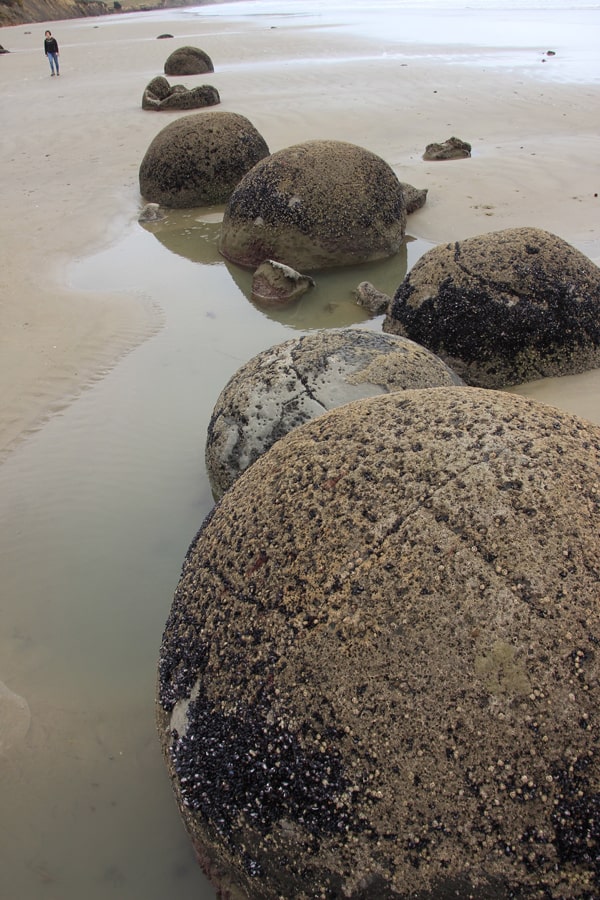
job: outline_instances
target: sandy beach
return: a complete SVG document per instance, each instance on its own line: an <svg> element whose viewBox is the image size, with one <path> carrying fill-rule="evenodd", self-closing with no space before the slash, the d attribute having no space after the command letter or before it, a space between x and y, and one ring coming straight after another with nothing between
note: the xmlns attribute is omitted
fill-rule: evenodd
<svg viewBox="0 0 600 900"><path fill-rule="evenodd" d="M0 451L4 451L114 364L120 356L160 326L160 312L139 297L75 293L65 285L65 268L72 259L115 239L123 222L136 216L141 204L137 182L138 166L152 137L177 114L143 112L140 105L142 90L174 48L190 43L204 48L216 64L210 82L221 92L221 109L244 113L262 133L272 150L310 138L338 138L362 145L386 158L401 179L429 189L428 205L410 220L410 233L436 243L512 226L533 225L552 231L600 261L600 214L597 131L594 114L600 95L598 72L589 83L571 83L564 69L576 46L545 46L543 33L533 27L524 47L483 47L473 56L458 14L422 17L420 31L407 12L408 34L420 34L419 42L407 43L401 33L356 35L341 10L321 28L318 13L277 16L273 11L246 17L242 3L225 7L226 16L181 10L49 23L61 46L62 77L53 79L41 50L45 23L1 29L0 42L10 52L1 58L4 179L3 265L1 274ZM455 135L472 143L474 156L467 162L426 163L420 158L427 143ZM503 39L510 13L495 11L498 21L489 25ZM173 33L173 41L156 40L164 32ZM187 78L188 87L202 82L201 78ZM441 31L452 44L439 45Z"/></svg>
<svg viewBox="0 0 600 900"><path fill-rule="evenodd" d="M0 321L0 550L2 627L0 634L0 896L16 900L140 900L214 898L195 863L170 790L154 728L154 691L159 643L187 547L213 503L203 459L207 423L219 392L232 372L258 352L329 319L274 320L251 305L214 249L219 212L174 217L177 244L140 227L139 165L153 136L181 114L141 110L142 91L177 46L194 45L209 53L216 72L180 80L189 87L208 82L219 90L222 109L247 116L273 151L303 140L327 137L356 143L384 157L401 180L428 190L427 204L408 219L408 260L429 246L513 226L535 226L554 232L600 264L600 146L596 112L600 105L600 67L594 42L600 9L567 10L548 0L549 9L464 9L446 0L410 5L408 0L379 0L366 10L353 1L321 8L315 0L248 0L232 3L0 28L0 106L4 168ZM524 385L519 391L600 421L600 369L581 375ZM454 135L472 144L472 158L444 163L422 161L425 145ZM52 77L41 47L48 27L60 45L61 76ZM363 322L350 299L351 324ZM8 753L5 721L14 727Z"/></svg>

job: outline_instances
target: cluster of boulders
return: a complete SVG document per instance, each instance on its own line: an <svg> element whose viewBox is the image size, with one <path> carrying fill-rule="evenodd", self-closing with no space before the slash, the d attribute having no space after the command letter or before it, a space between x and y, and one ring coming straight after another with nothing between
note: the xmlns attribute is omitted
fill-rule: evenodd
<svg viewBox="0 0 600 900"><path fill-rule="evenodd" d="M189 89L183 84L170 85L166 77L158 76L151 80L144 90L142 97L142 109L158 111L167 110L187 110L217 105L221 102L218 90L211 85L202 85ZM209 55L199 48L191 46L183 46L172 52L164 63L164 74L171 76L187 76L214 72L214 65ZM172 38L171 34L161 34L158 39Z"/></svg>
<svg viewBox="0 0 600 900"><path fill-rule="evenodd" d="M381 329L319 330L267 349L241 367L218 396L208 430L205 461L217 503L189 549L163 637L159 663L157 719L163 751L179 806L198 858L222 896L263 899L341 897L357 900L459 897L591 898L600 895L600 755L598 749L600 606L600 428L559 410L497 390L530 379L576 372L600 365L600 269L556 235L524 226L435 247L416 262L390 298L367 281L356 287L357 302L382 319ZM205 112L171 122L152 142L139 169L146 218L157 223L168 208L225 204L219 247L227 261L254 270L252 297L271 306L296 300L315 283L311 271L394 256L405 239L406 217L424 204L427 194L399 181L387 162L364 148L340 141L309 141L272 153L250 121L235 113ZM455 139L426 149L426 159L468 158L472 148ZM169 84L155 78L152 93L161 102Z"/></svg>

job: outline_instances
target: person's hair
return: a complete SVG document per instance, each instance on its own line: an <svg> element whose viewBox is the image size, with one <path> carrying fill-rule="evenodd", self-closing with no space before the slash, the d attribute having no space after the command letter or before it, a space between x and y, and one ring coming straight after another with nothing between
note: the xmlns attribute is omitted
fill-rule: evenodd
<svg viewBox="0 0 600 900"><path fill-rule="evenodd" d="M51 32L48 30L46 30L45 35L51 35Z"/></svg>

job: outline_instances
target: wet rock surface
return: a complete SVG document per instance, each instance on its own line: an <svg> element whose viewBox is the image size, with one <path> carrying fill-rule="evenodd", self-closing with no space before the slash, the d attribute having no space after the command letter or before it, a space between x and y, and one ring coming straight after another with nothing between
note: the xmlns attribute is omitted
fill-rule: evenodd
<svg viewBox="0 0 600 900"><path fill-rule="evenodd" d="M224 215L219 250L229 261L254 269L266 259L273 259L300 270L310 270L386 258L397 252L404 238L406 219L406 206L402 187L391 167L378 156L358 146L344 142L315 140L285 148L265 159L246 175L231 196Z"/></svg>
<svg viewBox="0 0 600 900"><path fill-rule="evenodd" d="M408 273L394 296L383 325L385 332L404 334L438 354L470 385L500 388L544 377L579 373L600 365L600 269L581 253L556 235L536 228L515 228L483 235L434 248L422 256Z"/></svg>
<svg viewBox="0 0 600 900"><path fill-rule="evenodd" d="M165 75L174 76L179 76L209 73L214 71L214 66L212 61L208 54L199 48L191 46L183 46L172 52L165 62L164 67L164 71Z"/></svg>
<svg viewBox="0 0 600 900"><path fill-rule="evenodd" d="M401 182L401 186L404 196L407 214L411 214L424 206L426 202L428 191L428 189L420 189L416 188L409 183Z"/></svg>
<svg viewBox="0 0 600 900"><path fill-rule="evenodd" d="M290 267L272 260L266 260L255 271L252 281L252 299L264 307L278 307L285 306L299 297L315 285L314 279L296 271Z"/></svg>
<svg viewBox="0 0 600 900"><path fill-rule="evenodd" d="M322 330L273 346L252 359L237 371L220 394L209 423L206 448L206 463L214 493L219 497L231 486L241 473L278 440L294 428L332 409L350 401L383 393L416 388L456 385L462 383L444 363L424 348L406 339L359 329Z"/></svg>
<svg viewBox="0 0 600 900"><path fill-rule="evenodd" d="M220 101L219 92L211 85L202 85L189 89L185 86L179 84L171 86L166 78L157 75L145 88L142 98L142 109L157 111L179 109L186 110L217 105Z"/></svg>
<svg viewBox="0 0 600 900"><path fill-rule="evenodd" d="M379 396L340 407L288 434L241 476L208 518L189 551L166 628L160 656L158 716L160 734L179 805L197 851L216 883L236 897L460 898L588 898L599 896L600 764L597 737L599 701L600 429L571 415L509 394L468 388L443 388Z"/></svg>
<svg viewBox="0 0 600 900"><path fill-rule="evenodd" d="M360 282L355 291L356 300L358 305L367 309L375 315L379 315L387 311L388 306L391 302L391 297L378 289L368 281Z"/></svg>
<svg viewBox="0 0 600 900"><path fill-rule="evenodd" d="M269 153L266 142L248 119L236 113L209 111L182 117L166 126L152 141L141 163L139 173L140 192L146 200L171 208L180 208L225 203L245 173Z"/></svg>

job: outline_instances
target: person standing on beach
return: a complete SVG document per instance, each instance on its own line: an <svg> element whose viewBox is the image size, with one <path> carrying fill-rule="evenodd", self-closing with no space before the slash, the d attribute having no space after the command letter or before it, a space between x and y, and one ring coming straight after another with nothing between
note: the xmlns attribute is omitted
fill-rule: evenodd
<svg viewBox="0 0 600 900"><path fill-rule="evenodd" d="M56 75L60 75L59 68L59 52L58 43L49 30L45 31L44 50L45 54L49 61L52 76Z"/></svg>

